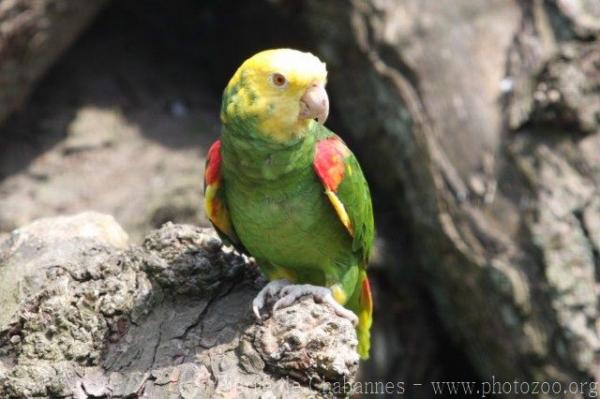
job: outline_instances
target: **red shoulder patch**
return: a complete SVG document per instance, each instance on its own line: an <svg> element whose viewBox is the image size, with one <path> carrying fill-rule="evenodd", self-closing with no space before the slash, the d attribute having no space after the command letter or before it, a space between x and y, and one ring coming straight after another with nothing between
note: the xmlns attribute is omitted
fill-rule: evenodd
<svg viewBox="0 0 600 399"><path fill-rule="evenodd" d="M217 139L211 146L208 152L207 158L207 162L205 172L205 185L210 185L215 183L219 179L220 175L221 153L220 151L221 147L221 141Z"/></svg>
<svg viewBox="0 0 600 399"><path fill-rule="evenodd" d="M213 143L208 152L206 163L204 178L205 183L204 192L204 209L207 216L216 229L228 237L231 241L235 243L239 241L233 229L227 208L222 196L222 179L220 167L222 158L220 150L222 141L218 140Z"/></svg>
<svg viewBox="0 0 600 399"><path fill-rule="evenodd" d="M344 177L345 169L344 158L348 155L349 151L343 142L336 137L330 137L317 143L313 165L317 174L327 189L335 193L339 185L342 181Z"/></svg>

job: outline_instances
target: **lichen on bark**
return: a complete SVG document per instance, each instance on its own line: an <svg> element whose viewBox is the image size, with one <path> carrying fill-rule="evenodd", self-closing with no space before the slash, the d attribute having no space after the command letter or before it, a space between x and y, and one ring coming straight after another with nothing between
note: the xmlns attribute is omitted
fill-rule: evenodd
<svg viewBox="0 0 600 399"><path fill-rule="evenodd" d="M126 234L111 217L91 212L74 216L40 220L13 232L0 246L0 273L7 277L1 280L3 318L0 324L0 396L10 398L51 397L113 397L186 398L239 396L251 398L266 395L293 397L329 397L335 395L332 386L354 381L358 366L355 331L350 322L339 317L327 306L306 298L287 308L278 310L259 325L250 311L250 302L264 282L248 259L224 247L212 230L169 223L149 234L140 246L128 245Z"/></svg>

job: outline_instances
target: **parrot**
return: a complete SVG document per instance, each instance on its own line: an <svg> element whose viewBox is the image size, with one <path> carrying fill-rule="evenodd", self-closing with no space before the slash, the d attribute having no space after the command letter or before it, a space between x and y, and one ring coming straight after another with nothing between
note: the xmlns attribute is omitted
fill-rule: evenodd
<svg viewBox="0 0 600 399"><path fill-rule="evenodd" d="M356 157L340 137L324 126L329 113L329 98L326 90L327 72L325 63L311 53L285 48L261 51L244 61L234 73L223 92L220 111L221 135L208 149L204 177L204 211L219 236L238 250L253 257L268 281L252 302L252 308L257 319L268 301L274 301L273 310L291 305L302 296L312 296L317 302L330 304L338 315L352 321L357 331L357 352L362 360L369 357L373 307L371 288L367 275L367 267L373 244L375 231L370 189Z"/></svg>

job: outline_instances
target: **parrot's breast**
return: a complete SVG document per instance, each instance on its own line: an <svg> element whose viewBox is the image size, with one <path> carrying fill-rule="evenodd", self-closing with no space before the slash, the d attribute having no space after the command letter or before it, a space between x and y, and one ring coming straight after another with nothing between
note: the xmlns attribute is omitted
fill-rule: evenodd
<svg viewBox="0 0 600 399"><path fill-rule="evenodd" d="M350 237L344 229L327 199L323 188L309 165L306 169L292 178L288 177L285 182L272 181L264 184L248 184L234 180L226 183L226 197L233 225L244 246L257 260L295 271L308 276L325 269L333 267L337 264L352 263L353 256ZM307 280L315 280L313 275ZM309 281L315 283L319 281Z"/></svg>

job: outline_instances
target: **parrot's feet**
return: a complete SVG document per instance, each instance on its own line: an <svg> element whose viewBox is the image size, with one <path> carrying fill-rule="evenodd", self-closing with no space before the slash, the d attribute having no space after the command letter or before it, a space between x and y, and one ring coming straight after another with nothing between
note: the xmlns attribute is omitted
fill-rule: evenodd
<svg viewBox="0 0 600 399"><path fill-rule="evenodd" d="M281 280L274 280L265 285L257 295L254 299L252 304L252 308L255 315L258 320L262 320L260 313L260 309L264 307L267 301L268 297L273 297L280 293L283 288L290 285L289 281L283 279Z"/></svg>
<svg viewBox="0 0 600 399"><path fill-rule="evenodd" d="M257 318L261 321L260 310L266 304L267 298L277 296L279 297L273 306L273 311L292 305L295 301L304 296L312 296L316 302L329 304L338 316L348 319L356 326L358 322L357 316L351 311L347 309L336 301L333 297L330 288L306 284L300 285L292 285L286 280L275 280L266 285L259 293L253 302L253 311Z"/></svg>
<svg viewBox="0 0 600 399"><path fill-rule="evenodd" d="M338 316L348 319L355 327L358 323L358 317L351 311L339 303L333 298L331 290L329 288L307 284L300 285L287 285L280 290L279 294L280 298L276 302L273 307L273 311L285 307L292 305L296 300L304 296L312 296L316 302L329 304Z"/></svg>

